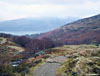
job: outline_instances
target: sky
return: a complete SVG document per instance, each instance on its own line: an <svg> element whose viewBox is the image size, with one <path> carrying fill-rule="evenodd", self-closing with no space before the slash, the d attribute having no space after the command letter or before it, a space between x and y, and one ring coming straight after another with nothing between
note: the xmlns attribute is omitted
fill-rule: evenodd
<svg viewBox="0 0 100 76"><path fill-rule="evenodd" d="M0 21L10 20L22 18L35 17L41 17L39 18L46 17L56 17L60 18L75 17L80 17L84 18L85 17L89 17L100 13L100 0L0 0Z"/></svg>

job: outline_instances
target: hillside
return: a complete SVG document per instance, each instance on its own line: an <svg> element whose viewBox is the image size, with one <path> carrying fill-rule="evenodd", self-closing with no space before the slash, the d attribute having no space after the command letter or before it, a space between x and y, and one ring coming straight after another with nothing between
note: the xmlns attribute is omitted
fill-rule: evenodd
<svg viewBox="0 0 100 76"><path fill-rule="evenodd" d="M4 53L5 52L10 52L15 54L20 53L24 51L24 48L21 47L17 44L13 42L8 38L6 38L0 37L0 54Z"/></svg>
<svg viewBox="0 0 100 76"><path fill-rule="evenodd" d="M87 44L93 42L91 41L96 41L100 43L100 15L96 15L96 16L91 17L79 20L65 25L59 28L49 32L45 33L42 34L37 37L40 39L44 37L48 37L55 41L61 42L63 44L82 44L86 43Z"/></svg>
<svg viewBox="0 0 100 76"><path fill-rule="evenodd" d="M57 49L64 50L62 54L63 54L67 57L66 58L65 62L61 64L59 68L58 68L56 73L58 74L55 76L87 76L91 75L90 76L94 75L99 76L100 74L100 49L99 45L97 48L95 45L64 45L66 46L55 48Z"/></svg>
<svg viewBox="0 0 100 76"><path fill-rule="evenodd" d="M13 34L21 35L25 34L29 34L40 33L47 32L61 26L62 25L63 25L70 22L77 20L79 18L70 18L70 17L65 19L61 18L63 19L57 18L26 18L14 20L4 21L5 22L0 22L0 32L5 32L6 33L7 32Z"/></svg>

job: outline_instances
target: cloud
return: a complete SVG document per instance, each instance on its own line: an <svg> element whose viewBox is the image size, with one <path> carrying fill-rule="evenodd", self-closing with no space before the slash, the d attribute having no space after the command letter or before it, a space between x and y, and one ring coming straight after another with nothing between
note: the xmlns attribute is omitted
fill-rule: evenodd
<svg viewBox="0 0 100 76"><path fill-rule="evenodd" d="M84 3L88 1L93 2L98 2L100 0L2 0L5 2L16 4L22 4L20 5L25 4L29 5L28 4L30 5L31 4L77 4Z"/></svg>
<svg viewBox="0 0 100 76"><path fill-rule="evenodd" d="M74 17L87 17L92 15L99 14L100 12L99 8L100 4L100 1L98 0L93 1L95 0L3 0L1 1L0 2L0 19L4 20L8 20L21 18L30 17L58 17L62 18L71 17L69 16Z"/></svg>

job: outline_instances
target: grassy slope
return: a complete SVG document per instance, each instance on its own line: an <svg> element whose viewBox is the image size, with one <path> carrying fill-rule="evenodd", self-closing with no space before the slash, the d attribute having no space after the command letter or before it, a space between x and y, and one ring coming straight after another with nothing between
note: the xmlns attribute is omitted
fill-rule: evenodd
<svg viewBox="0 0 100 76"><path fill-rule="evenodd" d="M24 50L25 49L19 46L15 43L11 41L6 39L7 38L0 37L0 49L3 48L2 50L5 50L3 49L8 50L6 49L10 50L11 49L16 50L16 52L23 52Z"/></svg>
<svg viewBox="0 0 100 76"><path fill-rule="evenodd" d="M6 41L6 38L0 37L0 44L2 44L6 43L7 39Z"/></svg>
<svg viewBox="0 0 100 76"><path fill-rule="evenodd" d="M23 52L24 50L24 48L17 46L8 45L9 48L15 49L20 52Z"/></svg>
<svg viewBox="0 0 100 76"><path fill-rule="evenodd" d="M57 49L63 49L65 50L64 54L67 56L66 61L62 64L61 65L57 71L57 76L59 76L67 74L67 76L86 76L86 74L99 74L100 76L100 47L97 48L96 46L92 45L67 45L69 46L57 47Z"/></svg>

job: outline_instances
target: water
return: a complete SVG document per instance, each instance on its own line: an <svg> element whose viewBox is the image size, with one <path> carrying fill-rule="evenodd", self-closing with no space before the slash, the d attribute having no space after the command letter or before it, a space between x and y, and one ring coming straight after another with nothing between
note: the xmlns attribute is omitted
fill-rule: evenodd
<svg viewBox="0 0 100 76"><path fill-rule="evenodd" d="M5 31L0 31L0 33L3 33L16 35L26 35L29 34L27 35L35 34L39 34L44 32L42 31L36 31L38 32L30 31L15 31L11 32Z"/></svg>

